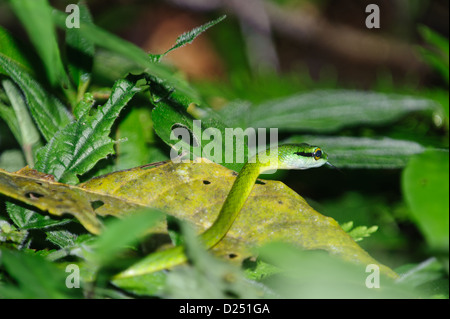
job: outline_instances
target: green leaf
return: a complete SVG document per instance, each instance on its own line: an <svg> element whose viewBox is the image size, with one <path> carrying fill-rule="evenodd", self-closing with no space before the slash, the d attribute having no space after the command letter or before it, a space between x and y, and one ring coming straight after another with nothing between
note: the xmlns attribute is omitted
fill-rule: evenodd
<svg viewBox="0 0 450 319"><path fill-rule="evenodd" d="M399 282L404 282L416 287L427 283L443 277L444 270L441 263L434 257L428 259L416 264L407 264L397 268L398 272L400 276L398 279Z"/></svg>
<svg viewBox="0 0 450 319"><path fill-rule="evenodd" d="M17 64L23 69L30 73L32 72L32 68L24 52L25 50L24 46L19 43L7 30L0 26L0 55L13 61ZM0 74L7 74L0 64Z"/></svg>
<svg viewBox="0 0 450 319"><path fill-rule="evenodd" d="M78 30L78 28L67 28L66 34L67 56L69 63L68 68L74 82L78 89L78 96L77 101L79 101L83 95L91 79L91 71L93 63L93 58L95 51L95 47L93 42L82 35ZM88 8L85 3L79 3L78 7L80 11L80 21L90 23L92 22L92 18Z"/></svg>
<svg viewBox="0 0 450 319"><path fill-rule="evenodd" d="M118 253L128 246L135 244L140 239L157 223L163 219L165 215L160 210L146 208L130 214L125 219L117 219L111 220L96 241L92 245L94 253L89 258L98 265L107 266L115 257L116 259Z"/></svg>
<svg viewBox="0 0 450 319"><path fill-rule="evenodd" d="M34 166L34 152L40 145L40 137L39 133L34 124L31 118L25 101L19 89L15 86L13 82L9 80L3 80L2 83L6 93L14 110L20 132L20 137L18 140L21 145L25 155L28 165Z"/></svg>
<svg viewBox="0 0 450 319"><path fill-rule="evenodd" d="M55 298L78 298L82 297L79 289L67 289L65 284L67 274L53 264L39 256L26 254L19 252L15 252L2 249L0 252L0 259L2 267L9 276L14 279L16 284L8 283L3 283L0 287L0 297L5 298L21 298L25 299L36 298L42 299Z"/></svg>
<svg viewBox="0 0 450 319"><path fill-rule="evenodd" d="M419 48L419 52L420 51L425 61L439 71L448 85L449 81L449 40L439 34L426 26L423 25L418 28L419 32L431 48Z"/></svg>
<svg viewBox="0 0 450 319"><path fill-rule="evenodd" d="M220 164L235 171L239 171L247 160L249 151L244 139L245 130L228 128L228 135L226 132L227 127L223 123L216 119L212 118L197 122L188 114L161 101L152 111L152 117L154 124L155 131L164 142L173 147L176 152L187 151L195 157L203 157ZM176 129L186 132L185 136L181 138L178 135ZM208 137L207 130L216 134ZM230 142L225 141L230 135L234 140L228 139Z"/></svg>
<svg viewBox="0 0 450 319"><path fill-rule="evenodd" d="M432 111L438 109L437 103L431 100L403 95L345 90L318 90L307 93L303 93L283 98L273 100L257 105L234 103L230 105L233 109L224 108L223 114L225 122L235 126L261 128L277 127L283 131L304 131L326 133L333 132L345 127L360 125L378 125L391 123L408 113L427 110Z"/></svg>
<svg viewBox="0 0 450 319"><path fill-rule="evenodd" d="M59 81L68 86L68 80L62 62L57 42L57 38L52 19L52 9L47 0L8 0L14 12L21 21L44 64L51 84L56 85Z"/></svg>
<svg viewBox="0 0 450 319"><path fill-rule="evenodd" d="M378 230L378 226L375 225L370 227L364 226L358 226L354 228L353 227L353 221L351 221L340 225L356 242L363 240L365 237L369 237L370 235Z"/></svg>
<svg viewBox="0 0 450 319"><path fill-rule="evenodd" d="M11 172L16 171L25 166L25 162L22 151L18 149L10 149L12 150L7 150L3 151L0 155L0 168ZM0 116L1 114L1 106L0 108Z"/></svg>
<svg viewBox="0 0 450 319"><path fill-rule="evenodd" d="M220 17L201 26L195 28L188 32L184 33L177 38L176 41L175 45L168 50L163 54L158 56L156 56L156 60L159 60L170 52L188 44L192 43L197 36L204 32L211 27L219 23L225 19L227 15L224 15Z"/></svg>
<svg viewBox="0 0 450 319"><path fill-rule="evenodd" d="M321 251L305 251L283 243L276 242L265 245L258 250L260 259L277 267L283 271L264 279L264 283L278 295L282 298L394 298L416 298L420 295L408 285L399 285L388 278L381 276L379 281L380 285L379 289L368 289L366 283L371 280L372 271L367 271L365 266L352 264L343 261Z"/></svg>
<svg viewBox="0 0 450 319"><path fill-rule="evenodd" d="M431 248L448 252L449 244L449 157L448 151L428 150L423 153L412 157L402 175L402 189L406 200L417 225L427 240L428 244Z"/></svg>
<svg viewBox="0 0 450 319"><path fill-rule="evenodd" d="M67 224L71 219L55 219L51 218L47 215L42 215L31 210L17 205L8 201L6 205L8 214L11 219L14 223L20 230L37 229L44 229L48 227L62 225Z"/></svg>
<svg viewBox="0 0 450 319"><path fill-rule="evenodd" d="M153 124L151 117L151 111L147 108L133 108L121 121L118 127L117 134L117 139L123 141L118 144L116 149L117 157L115 168L116 171L131 168L154 162L166 160L167 158L166 154L157 147L155 146Z"/></svg>
<svg viewBox="0 0 450 319"><path fill-rule="evenodd" d="M10 129L18 143L21 144L21 135L19 123L16 116L14 109L8 106L1 103L0 104L0 118L2 118L6 123Z"/></svg>
<svg viewBox="0 0 450 319"><path fill-rule="evenodd" d="M339 168L353 168L358 169L365 168L370 169L391 168L400 168L404 167L411 156L421 153L425 150L420 144L410 141L392 139L387 137L378 138L350 137L315 136L293 136L284 142L295 143L307 142L306 143L319 146L325 150L329 156L330 163Z"/></svg>
<svg viewBox="0 0 450 319"><path fill-rule="evenodd" d="M186 81L182 80L174 74L173 70L158 63L154 63L147 53L137 46L114 35L98 27L92 23L80 21L80 27L77 31L79 35L95 44L96 46L104 48L117 53L127 58L135 64L134 71L139 72L147 72L163 80L194 102L199 101L199 96L193 88L188 85ZM66 26L65 21L67 17L65 13L55 10L53 12L53 22L62 29L66 31Z"/></svg>
<svg viewBox="0 0 450 319"><path fill-rule="evenodd" d="M165 294L173 298L213 298L217 299L230 298L244 298L251 299L260 298L264 293L264 287L246 279L239 268L224 261L216 258L204 249L198 240L194 231L184 223L181 223L181 227L187 255L192 267L180 267L172 271L168 274L166 283ZM234 278L229 281L228 278Z"/></svg>
<svg viewBox="0 0 450 319"><path fill-rule="evenodd" d="M0 55L0 64L12 79L21 89L24 94L31 113L41 133L48 142L59 130L70 122L72 117L63 104L54 96L45 91L40 84L14 62Z"/></svg>
<svg viewBox="0 0 450 319"><path fill-rule="evenodd" d="M89 112L93 106L94 106L95 102L93 94L89 92L84 94L83 98L77 103L73 109L73 113L76 119L80 119L83 115Z"/></svg>
<svg viewBox="0 0 450 319"><path fill-rule="evenodd" d="M54 175L57 180L73 184L78 182L77 176L85 173L91 169L98 161L109 155L114 153L114 142L109 136L112 125L121 111L135 94L141 90L131 80L121 79L116 82L113 88L109 99L105 105L99 107L93 116L89 115L88 112L84 113L79 120L70 124L55 134L45 147L38 152L38 162L35 169Z"/></svg>

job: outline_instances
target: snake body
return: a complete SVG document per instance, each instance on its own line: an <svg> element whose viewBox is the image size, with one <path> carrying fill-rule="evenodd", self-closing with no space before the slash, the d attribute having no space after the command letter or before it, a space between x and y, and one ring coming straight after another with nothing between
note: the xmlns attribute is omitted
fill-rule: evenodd
<svg viewBox="0 0 450 319"><path fill-rule="evenodd" d="M222 207L216 220L199 238L205 249L209 249L215 246L226 234L241 210L253 188L257 178L261 173L269 170L282 169L307 169L321 166L327 163L328 159L328 155L318 147L303 143L301 144L287 144L263 151L257 154L245 164L239 173ZM123 278L141 275L170 268L183 263L187 261L187 257L184 252L185 248L182 246L176 246L169 249L153 253L147 256L139 262L128 269L118 274L115 278Z"/></svg>

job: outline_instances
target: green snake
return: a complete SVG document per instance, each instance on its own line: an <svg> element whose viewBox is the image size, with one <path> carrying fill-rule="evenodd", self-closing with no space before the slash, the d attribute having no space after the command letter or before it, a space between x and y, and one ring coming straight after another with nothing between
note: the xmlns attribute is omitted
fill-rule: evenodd
<svg viewBox="0 0 450 319"><path fill-rule="evenodd" d="M249 195L259 175L263 172L276 169L298 169L302 170L321 166L328 163L328 156L320 147L303 144L289 144L281 145L275 148L266 150L257 154L244 165L236 179L222 207L216 220L199 238L205 249L209 249L215 246L226 234L232 225L241 210ZM136 264L115 276L115 278L123 278L141 275L170 268L186 262L188 258L184 252L185 246L176 246L172 248L152 253Z"/></svg>

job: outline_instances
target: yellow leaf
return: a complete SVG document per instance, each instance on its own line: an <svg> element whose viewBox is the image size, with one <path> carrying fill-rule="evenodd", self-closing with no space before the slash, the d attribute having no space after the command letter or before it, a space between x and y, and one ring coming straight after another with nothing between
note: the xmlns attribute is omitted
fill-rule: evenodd
<svg viewBox="0 0 450 319"><path fill-rule="evenodd" d="M209 162L201 161L194 163L182 163L176 164L169 162L156 166L143 166L98 177L76 186L71 186L55 182L30 169L26 168L16 173L10 173L0 170L0 192L6 195L57 215L68 213L73 215L90 231L97 234L101 231L101 225L95 215L112 215L121 217L141 206L156 208L176 217L190 222L201 233L213 223L236 177L236 173L220 165ZM251 248L270 241L283 241L295 244L306 249L321 249L337 255L346 260L362 264L378 264L382 272L391 277L398 276L392 270L376 261L355 242L338 224L334 219L322 215L309 206L303 198L281 182L275 181L261 181L256 183L247 201L227 235L213 250L216 254L229 259L240 261L251 255Z"/></svg>

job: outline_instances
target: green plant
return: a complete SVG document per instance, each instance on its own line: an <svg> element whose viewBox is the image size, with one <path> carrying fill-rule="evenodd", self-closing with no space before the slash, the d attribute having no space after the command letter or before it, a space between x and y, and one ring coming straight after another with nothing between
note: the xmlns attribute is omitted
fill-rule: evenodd
<svg viewBox="0 0 450 319"><path fill-rule="evenodd" d="M287 76L260 76L256 80L245 74L229 85L190 83L174 70L163 64L165 55L193 41L201 32L222 21L222 17L180 36L173 47L162 54L150 54L95 25L86 6L81 3L81 28L68 29L65 24L66 14L53 9L46 0L21 1L9 0L9 4L27 32L31 43L22 44L0 25L0 117L3 121L0 139L0 168L16 170L28 165L65 183L76 184L99 175L166 159L173 141L170 137L171 128L181 126L188 129L203 151L210 141L194 129L193 119L202 120L202 129L216 128L225 135L226 128L278 128L284 142L304 142L320 145L330 154L330 161L337 167L345 170L344 175L328 170L301 175L308 187L285 175L274 175L311 198L311 203L319 211L347 224L349 233L371 248L397 249L419 240L422 250L411 259L418 261L434 256L431 270L404 264L398 270L406 286L387 280L387 291L367 291L360 268L318 253L309 254L277 242L261 248L259 260L246 260L242 266L230 265L213 257L199 247L188 226L181 223L181 235L190 251L192 266L177 269L169 274L157 273L124 280L111 281L111 275L143 257L140 243L146 229L157 222L155 215L137 213L128 219L110 221L102 235L97 237L84 230L75 219L50 217L2 196L6 204L0 216L0 239L1 251L0 296L10 298L51 298L104 297L123 298L132 296L245 298L274 297L448 297L448 267L448 182L448 101L431 97L430 92L366 92L341 88L314 89ZM75 263L81 270L82 290L61 289L65 267ZM401 221L421 231L426 242L400 232L398 225ZM101 64L110 87L95 82L95 64ZM208 106L215 95L227 98L228 102L218 112ZM448 81L448 66L433 58L429 60ZM444 40L423 29L424 37L442 49ZM13 134L17 144L7 150L3 145L6 134ZM386 184L396 182L402 174L401 193ZM65 34L65 43L59 45L55 27ZM222 163L237 172L243 163ZM319 277L331 269L326 286ZM57 274L51 282L44 280L49 273ZM305 283L309 289L299 291L294 288ZM30 274L19 265L28 265L34 270ZM193 156L200 150L188 144ZM448 90L440 90L440 96L448 97ZM343 287L346 293L342 296L336 287Z"/></svg>

